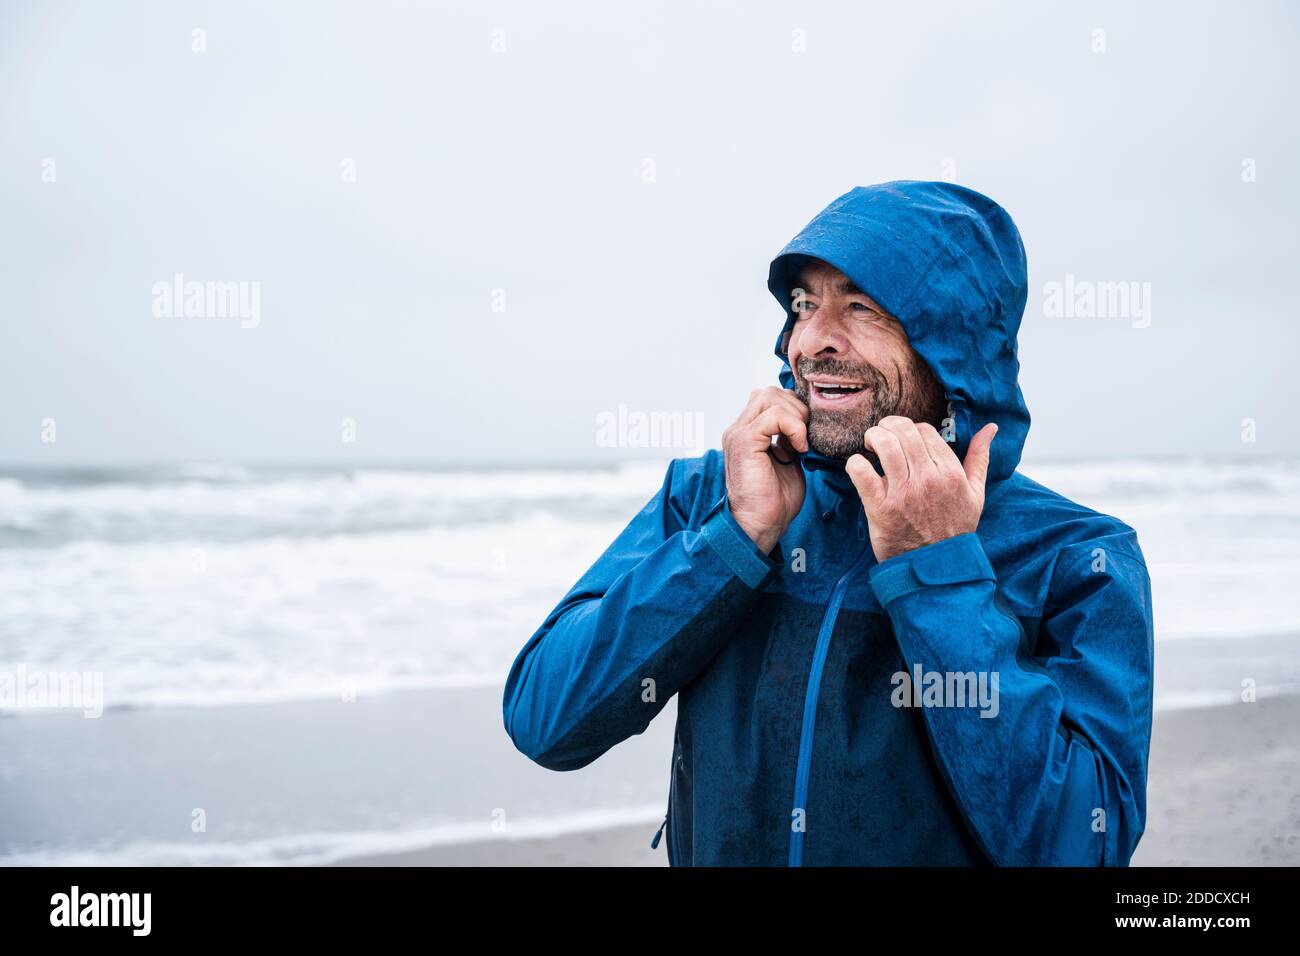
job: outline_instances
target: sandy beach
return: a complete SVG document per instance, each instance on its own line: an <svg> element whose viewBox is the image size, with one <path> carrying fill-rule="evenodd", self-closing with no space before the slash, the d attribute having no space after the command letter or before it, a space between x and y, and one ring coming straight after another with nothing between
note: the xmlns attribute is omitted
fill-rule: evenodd
<svg viewBox="0 0 1300 956"><path fill-rule="evenodd" d="M533 765L514 749L501 724L499 689L483 687L395 692L346 702L310 701L214 708L146 708L107 711L99 720L59 713L0 720L0 865L271 865L666 866L666 845L648 846L664 814L675 701L646 729L582 770L558 774ZM1293 734L1300 721L1300 697L1283 695L1249 703L1156 712L1150 770L1148 827L1134 858L1134 865L1295 865L1300 863L1300 747ZM194 830L195 811L202 811L205 829Z"/></svg>
<svg viewBox="0 0 1300 956"><path fill-rule="evenodd" d="M1300 697L1282 697L1245 704L1158 713L1155 717L1148 794L1148 827L1131 863L1135 866L1292 866L1300 864L1300 748L1293 731L1300 725ZM609 829L542 840L499 840L349 860L348 865L427 866L660 866L667 865L663 844L651 851L644 826Z"/></svg>
<svg viewBox="0 0 1300 956"><path fill-rule="evenodd" d="M651 727L578 772L557 774L533 764L516 751L502 725L500 688L475 687L400 691L359 697L353 702L316 700L208 708L148 708L108 710L98 720L56 712L0 720L0 864L304 865L428 846L468 846L499 835L549 837L642 822L647 845L666 808L675 701L670 701ZM201 812L204 830L194 830L196 812Z"/></svg>

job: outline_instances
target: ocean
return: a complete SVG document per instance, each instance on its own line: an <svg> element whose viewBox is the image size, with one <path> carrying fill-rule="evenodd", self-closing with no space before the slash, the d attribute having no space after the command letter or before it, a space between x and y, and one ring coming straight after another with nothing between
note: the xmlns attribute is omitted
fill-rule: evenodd
<svg viewBox="0 0 1300 956"><path fill-rule="evenodd" d="M102 672L107 707L214 706L299 699L323 699L402 688L499 685L514 655L548 610L662 480L662 465L564 470L298 469L191 464L175 468L25 472L0 476L0 574L6 582L6 604L0 611L0 669L22 663L30 670Z"/></svg>
<svg viewBox="0 0 1300 956"><path fill-rule="evenodd" d="M217 463L132 468L0 469L0 674L93 674L102 676L103 718L157 711L152 727L181 722L195 735L250 734L248 714L290 714L289 703L379 701L417 689L427 699L480 701L475 719L505 768L448 775L437 769L475 761L462 742L451 746L455 713L422 733L406 707L393 724L434 755L416 772L425 798L412 799L399 766L411 742L369 755L364 729L337 732L366 773L391 781L363 789L345 810L306 773L283 785L302 799L278 808L247 799L237 832L204 849L148 815L176 795L161 766L155 782L99 759L98 813L68 821L78 810L54 794L92 753L118 753L129 764L129 746L171 748L201 791L206 770L220 764L151 729L131 745L109 732L91 748L84 731L34 729L69 717L38 696L0 698L0 737L20 754L0 779L0 863L49 861L320 862L322 844L362 851L480 833L486 811L506 802L467 778L498 779L497 794L528 781L517 833L542 833L654 815L666 787L666 758L599 760L578 784L551 785L560 775L514 766L499 715L499 691L513 657L544 616L662 483L664 461L585 467L262 467ZM1300 461L1249 459L1238 460L1128 460L1026 463L1026 475L1136 528L1153 579L1158 711L1238 701L1244 679L1262 696L1300 691ZM665 714L637 748L672 735ZM240 707L245 716L204 717ZM234 771L257 776L258 763Z"/></svg>

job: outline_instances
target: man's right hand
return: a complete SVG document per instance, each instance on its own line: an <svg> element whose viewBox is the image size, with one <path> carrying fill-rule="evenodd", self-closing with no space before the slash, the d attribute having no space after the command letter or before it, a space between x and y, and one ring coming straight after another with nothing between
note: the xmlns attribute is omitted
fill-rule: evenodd
<svg viewBox="0 0 1300 956"><path fill-rule="evenodd" d="M729 506L733 516L750 538L765 554L770 553L802 507L805 493L805 481L802 467L794 452L808 452L807 423L809 408L791 391L776 386L754 391L736 422L723 433L723 446ZM769 449L790 463L780 465ZM778 436L777 447L772 446L772 436Z"/></svg>

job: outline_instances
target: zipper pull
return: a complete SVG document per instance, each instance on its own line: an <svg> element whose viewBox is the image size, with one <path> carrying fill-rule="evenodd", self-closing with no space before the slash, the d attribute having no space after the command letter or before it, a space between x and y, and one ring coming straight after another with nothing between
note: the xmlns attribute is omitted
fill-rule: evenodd
<svg viewBox="0 0 1300 956"><path fill-rule="evenodd" d="M659 844L662 833L666 825L668 818L667 814L666 814L663 821L654 836L650 845L650 849L656 849Z"/></svg>

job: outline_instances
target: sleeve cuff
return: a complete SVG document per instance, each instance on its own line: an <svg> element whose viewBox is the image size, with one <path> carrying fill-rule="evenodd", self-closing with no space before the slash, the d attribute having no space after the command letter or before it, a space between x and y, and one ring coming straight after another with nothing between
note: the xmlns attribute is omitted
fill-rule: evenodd
<svg viewBox="0 0 1300 956"><path fill-rule="evenodd" d="M897 555L875 566L869 573L869 579L877 598L883 607L892 601L928 586L938 586L985 580L996 582L996 576L978 536L974 533L965 533Z"/></svg>
<svg viewBox="0 0 1300 956"><path fill-rule="evenodd" d="M705 540L732 570L753 589L759 587L771 572L780 566L779 562L762 553L737 522L730 511L727 499L725 495L702 522L700 530Z"/></svg>

